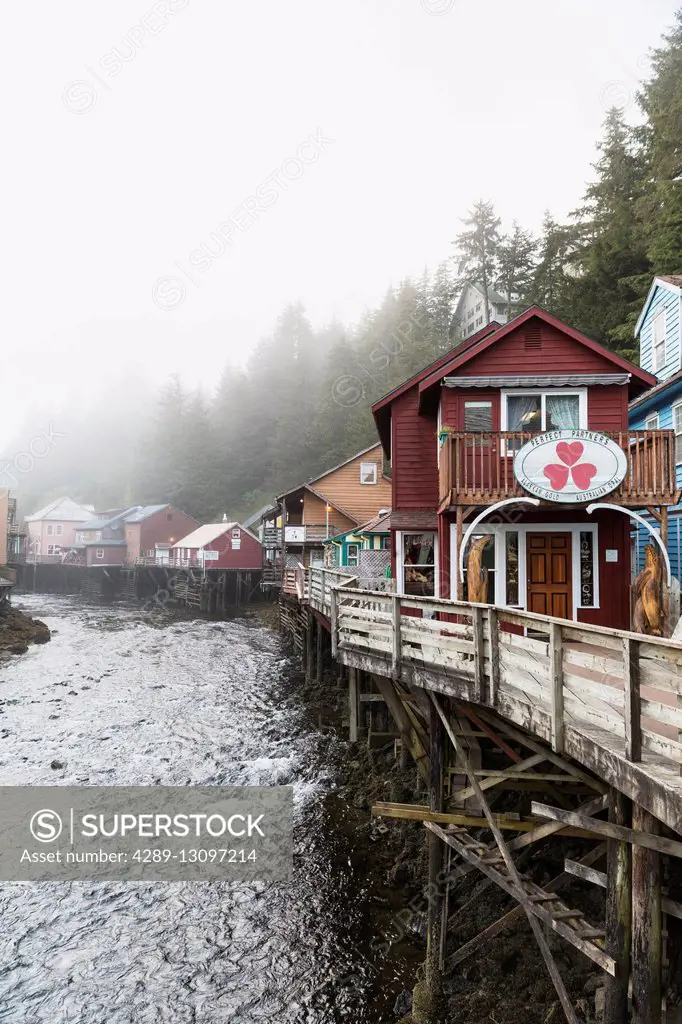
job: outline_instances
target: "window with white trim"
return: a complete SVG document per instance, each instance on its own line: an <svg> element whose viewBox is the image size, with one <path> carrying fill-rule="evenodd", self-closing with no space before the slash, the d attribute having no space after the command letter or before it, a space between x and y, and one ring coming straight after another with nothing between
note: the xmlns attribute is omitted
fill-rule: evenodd
<svg viewBox="0 0 682 1024"><path fill-rule="evenodd" d="M46 532L47 536L52 536L53 534L53 524L49 523L48 523L46 527Z"/></svg>
<svg viewBox="0 0 682 1024"><path fill-rule="evenodd" d="M99 559L103 559L104 557L104 549L100 548L97 548L95 554L96 558Z"/></svg>
<svg viewBox="0 0 682 1024"><path fill-rule="evenodd" d="M63 529L62 524L57 524L55 528L55 532L57 536L61 536L63 532Z"/></svg>
<svg viewBox="0 0 682 1024"><path fill-rule="evenodd" d="M61 552L61 546L57 544L48 544L47 549L47 555L59 555Z"/></svg>
<svg viewBox="0 0 682 1024"><path fill-rule="evenodd" d="M662 309L653 320L652 325L652 368L655 371L665 366L667 359L666 347L667 337L667 320L666 311Z"/></svg>
<svg viewBox="0 0 682 1024"><path fill-rule="evenodd" d="M660 423L659 413L653 413L646 418L645 423L645 430L658 430Z"/></svg>
<svg viewBox="0 0 682 1024"><path fill-rule="evenodd" d="M588 428L587 390L583 389L574 390L552 389L547 391L531 390L501 391L501 431L520 432L538 433L554 430ZM508 453L520 447L520 441L507 442Z"/></svg>
<svg viewBox="0 0 682 1024"><path fill-rule="evenodd" d="M673 429L675 436L675 460L676 464L682 464L682 403L672 406L672 417Z"/></svg>
<svg viewBox="0 0 682 1024"><path fill-rule="evenodd" d="M378 477L378 467L376 462L362 462L360 465L360 483L367 485L376 484Z"/></svg>
<svg viewBox="0 0 682 1024"><path fill-rule="evenodd" d="M422 597L436 597L436 552L437 534L430 533L402 533L402 546L398 553L401 559L400 574L404 594Z"/></svg>
<svg viewBox="0 0 682 1024"><path fill-rule="evenodd" d="M347 567L357 567L359 563L359 545L356 543L349 543L347 547Z"/></svg>

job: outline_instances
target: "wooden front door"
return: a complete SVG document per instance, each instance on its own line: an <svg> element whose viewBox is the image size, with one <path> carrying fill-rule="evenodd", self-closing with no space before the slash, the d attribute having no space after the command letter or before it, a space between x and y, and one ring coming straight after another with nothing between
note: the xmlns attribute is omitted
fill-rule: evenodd
<svg viewBox="0 0 682 1024"><path fill-rule="evenodd" d="M542 533L529 533L527 535L527 607L530 612L569 619L573 618L572 581L572 559L571 534L554 532Z"/></svg>

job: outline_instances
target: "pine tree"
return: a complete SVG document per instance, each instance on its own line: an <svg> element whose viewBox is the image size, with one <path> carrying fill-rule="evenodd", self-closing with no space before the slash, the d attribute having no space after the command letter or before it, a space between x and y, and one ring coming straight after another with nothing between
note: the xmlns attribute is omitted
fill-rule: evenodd
<svg viewBox="0 0 682 1024"><path fill-rule="evenodd" d="M504 236L498 245L498 275L494 284L505 295L507 319L511 319L514 306L512 295L524 297L528 294L531 288L537 242L531 233L522 229L518 222L514 221L511 233Z"/></svg>
<svg viewBox="0 0 682 1024"><path fill-rule="evenodd" d="M646 244L638 217L639 204L642 197L645 169L642 154L634 142L633 132L624 121L622 112L614 108L609 112L604 127L604 136L598 147L599 159L595 165L596 179L586 190L583 207L574 214L577 221L576 247L570 257L572 272L567 284L567 295L572 323L589 335L630 357L634 356L632 328L641 307L642 281L648 282L651 273Z"/></svg>
<svg viewBox="0 0 682 1024"><path fill-rule="evenodd" d="M574 248L574 233L571 229L561 225L555 220L548 210L544 215L542 234L539 241L538 261L534 270L528 296L529 302L540 306L561 319L567 311L566 293L568 280L566 270L570 256Z"/></svg>
<svg viewBox="0 0 682 1024"><path fill-rule="evenodd" d="M456 248L455 259L459 284L462 288L469 284L481 284L485 297L485 324L489 324L492 318L488 296L489 291L497 275L500 219L496 216L493 203L479 200L463 221L467 230L458 235L453 244Z"/></svg>
<svg viewBox="0 0 682 1024"><path fill-rule="evenodd" d="M647 230L648 254L655 274L682 273L682 133L680 127L682 123L682 8L676 14L675 25L664 38L665 46L654 50L651 56L652 78L644 84L638 99L646 118L642 136L649 167L649 194L643 206L643 221Z"/></svg>

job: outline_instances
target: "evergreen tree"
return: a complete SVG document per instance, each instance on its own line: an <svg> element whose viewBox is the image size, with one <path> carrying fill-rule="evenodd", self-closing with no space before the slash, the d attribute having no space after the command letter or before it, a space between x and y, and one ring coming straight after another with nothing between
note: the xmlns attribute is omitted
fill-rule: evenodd
<svg viewBox="0 0 682 1024"><path fill-rule="evenodd" d="M521 297L527 296L531 288L537 243L532 234L522 229L518 222L514 221L511 233L504 236L498 245L498 275L494 284L505 295L507 319L511 319L514 305L512 297L515 294Z"/></svg>
<svg viewBox="0 0 682 1024"><path fill-rule="evenodd" d="M489 324L492 318L487 294L498 274L498 256L500 219L496 216L493 203L479 200L463 221L467 230L458 235L453 244L456 248L455 259L458 277L458 284L462 287L470 283L476 283L482 285L485 298L485 324Z"/></svg>
<svg viewBox="0 0 682 1024"><path fill-rule="evenodd" d="M644 84L639 96L639 102L646 118L642 134L645 152L649 166L649 194L643 206L643 219L647 230L648 254L655 274L682 274L682 8L677 12L674 26L664 38L664 46L653 51L651 58L652 78Z"/></svg>
<svg viewBox="0 0 682 1024"><path fill-rule="evenodd" d="M584 206L574 215L578 220L575 250L569 258L573 273L568 281L567 294L573 325L632 359L635 355L632 338L634 322L641 308L642 281L649 283L651 273L646 244L638 217L638 210L643 190L644 166L641 151L634 145L633 132L624 122L622 112L614 108L608 114L604 128L604 136L598 147L600 157L595 165L596 179L586 190Z"/></svg>
<svg viewBox="0 0 682 1024"><path fill-rule="evenodd" d="M566 293L568 280L566 270L570 256L574 247L574 233L571 229L561 225L555 220L548 210L544 216L542 234L539 241L538 261L533 273L528 297L530 304L536 304L553 314L561 318L567 310Z"/></svg>

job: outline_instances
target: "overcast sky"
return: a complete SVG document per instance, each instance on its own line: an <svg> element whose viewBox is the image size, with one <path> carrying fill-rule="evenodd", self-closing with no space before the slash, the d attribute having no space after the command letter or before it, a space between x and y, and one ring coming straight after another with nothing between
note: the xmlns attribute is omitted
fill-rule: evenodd
<svg viewBox="0 0 682 1024"><path fill-rule="evenodd" d="M478 197L494 199L501 217L538 230L546 207L561 217L574 207L584 187L606 109L612 102L633 109L635 84L646 72L647 49L658 42L680 0L377 0L116 0L66 0L59 4L7 4L3 13L4 228L2 245L4 308L0 372L12 387L3 387L3 444L30 393L41 403L105 384L116 367L160 380L177 368L191 381L214 382L227 358L241 359L289 300L302 299L315 325L337 316L350 322L380 300L388 285L446 259L466 208Z"/></svg>

